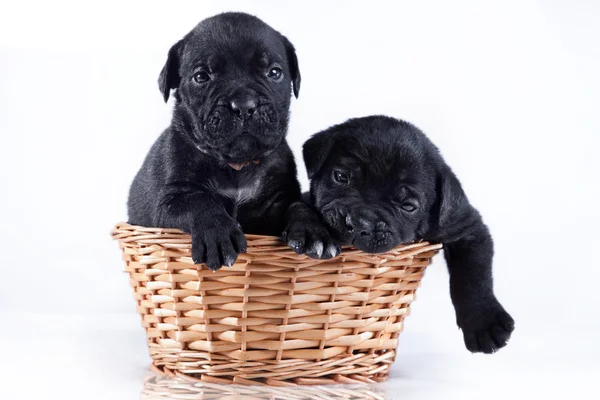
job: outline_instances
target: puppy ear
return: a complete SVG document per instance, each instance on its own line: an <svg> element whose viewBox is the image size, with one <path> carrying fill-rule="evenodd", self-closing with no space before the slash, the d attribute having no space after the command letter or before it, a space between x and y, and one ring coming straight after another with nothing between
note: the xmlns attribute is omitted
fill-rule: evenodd
<svg viewBox="0 0 600 400"><path fill-rule="evenodd" d="M437 209L438 213L437 224L437 239L445 242L455 240L467 234L470 229L481 222L481 218L478 212L470 203L464 191L460 182L448 165L443 165L438 172L437 185L437 196L438 200Z"/></svg>
<svg viewBox="0 0 600 400"><path fill-rule="evenodd" d="M291 42L284 36L281 36L286 50L286 54L291 75L294 97L298 98L300 88L301 80L301 76L297 57L295 49Z"/></svg>
<svg viewBox="0 0 600 400"><path fill-rule="evenodd" d="M303 146L303 156L307 170L308 178L312 179L315 174L321 169L328 157L333 147L335 140L336 132L331 128L313 135L308 141L306 141Z"/></svg>
<svg viewBox="0 0 600 400"><path fill-rule="evenodd" d="M163 96L165 102L167 102L170 94L170 90L179 87L180 79L179 71L181 55L184 45L184 41L182 38L170 48L167 60L160 73L158 80L159 88Z"/></svg>

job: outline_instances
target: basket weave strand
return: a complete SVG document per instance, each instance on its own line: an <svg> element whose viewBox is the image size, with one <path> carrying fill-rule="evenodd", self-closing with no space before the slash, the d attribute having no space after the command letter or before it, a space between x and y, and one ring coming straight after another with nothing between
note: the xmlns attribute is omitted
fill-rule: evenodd
<svg viewBox="0 0 600 400"><path fill-rule="evenodd" d="M121 223L112 230L113 238L119 241L142 323L146 331L151 358L156 369L169 375L182 375L214 383L287 385L374 382L384 381L393 362L399 335L425 268L441 246L424 242L401 246L386 253L371 255L349 247L339 256L330 260L316 260L297 254L275 237L247 235L247 253L240 254L235 264L213 272L204 266L192 265L190 236L176 229L147 228Z"/></svg>

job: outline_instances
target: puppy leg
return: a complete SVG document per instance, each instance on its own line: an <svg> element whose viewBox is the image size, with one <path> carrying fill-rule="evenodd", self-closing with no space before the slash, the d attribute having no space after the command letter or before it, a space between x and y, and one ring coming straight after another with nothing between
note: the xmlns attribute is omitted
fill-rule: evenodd
<svg viewBox="0 0 600 400"><path fill-rule="evenodd" d="M435 234L430 237L432 241L442 242L450 276L450 290L457 317L457 323L463 332L466 348L472 352L492 353L505 346L514 328L514 322L496 298L493 291L492 262L494 250L492 238L478 211L470 204L457 178L445 164L440 172L438 192L440 198L438 221L434 225Z"/></svg>
<svg viewBox="0 0 600 400"><path fill-rule="evenodd" d="M467 349L473 352L493 353L506 345L511 334L514 329L514 319L506 312L493 293L492 269L493 243L487 227L479 220L477 228L466 236L454 242L444 244L444 252L450 275L450 288L452 300L456 311L457 323L462 331Z"/></svg>
<svg viewBox="0 0 600 400"><path fill-rule="evenodd" d="M236 260L239 253L246 252L246 239L238 222L227 213L223 205L218 202L209 194L200 192L186 193L179 192L165 196L159 217L158 225L178 228L190 233L192 237L192 259L195 264L205 263L211 270L216 271L224 265L231 266Z"/></svg>
<svg viewBox="0 0 600 400"><path fill-rule="evenodd" d="M309 257L317 259L329 259L335 257L340 254L341 248L337 242L332 238L327 229L313 209L307 204L300 200L291 204L288 210L287 217L287 225L282 235L282 240L288 244L297 254L307 254Z"/></svg>

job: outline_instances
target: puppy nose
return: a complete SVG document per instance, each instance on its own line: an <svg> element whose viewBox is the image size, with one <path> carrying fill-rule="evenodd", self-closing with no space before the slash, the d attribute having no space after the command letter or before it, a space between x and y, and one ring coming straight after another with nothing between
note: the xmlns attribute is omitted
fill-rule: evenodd
<svg viewBox="0 0 600 400"><path fill-rule="evenodd" d="M347 227L348 232L352 233L356 231L357 235L359 232L361 236L367 236L371 235L374 227L374 224L368 220L364 218L358 218L354 219L348 214L345 219L346 229Z"/></svg>
<svg viewBox="0 0 600 400"><path fill-rule="evenodd" d="M251 98L238 98L240 99L235 99L231 101L230 106L233 112L237 114L240 119L245 120L251 117L254 113L257 105L255 100Z"/></svg>
<svg viewBox="0 0 600 400"><path fill-rule="evenodd" d="M357 227L356 229L359 231L361 236L368 236L372 234L373 228L374 225L368 220L363 218L359 218L357 222L358 222Z"/></svg>

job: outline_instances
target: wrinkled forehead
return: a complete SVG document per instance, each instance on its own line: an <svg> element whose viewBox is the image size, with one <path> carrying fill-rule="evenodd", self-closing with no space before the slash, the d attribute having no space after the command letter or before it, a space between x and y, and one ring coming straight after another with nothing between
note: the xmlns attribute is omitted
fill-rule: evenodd
<svg viewBox="0 0 600 400"><path fill-rule="evenodd" d="M383 183L397 183L401 181L406 183L417 182L423 179L423 176L427 174L427 170L425 162L420 156L409 149L396 146L381 147L377 145L373 146L366 143L352 145L346 145L337 147L337 152L334 148L333 160L335 164L342 168L348 169L352 172L359 172L364 179L372 182Z"/></svg>
<svg viewBox="0 0 600 400"><path fill-rule="evenodd" d="M210 24L206 26L200 25L186 38L185 51L183 57L183 63L188 65L205 64L210 67L216 67L226 64L237 64L241 66L252 64L266 67L274 62L285 63L286 59L285 47L278 32L267 26L233 26L229 24Z"/></svg>

